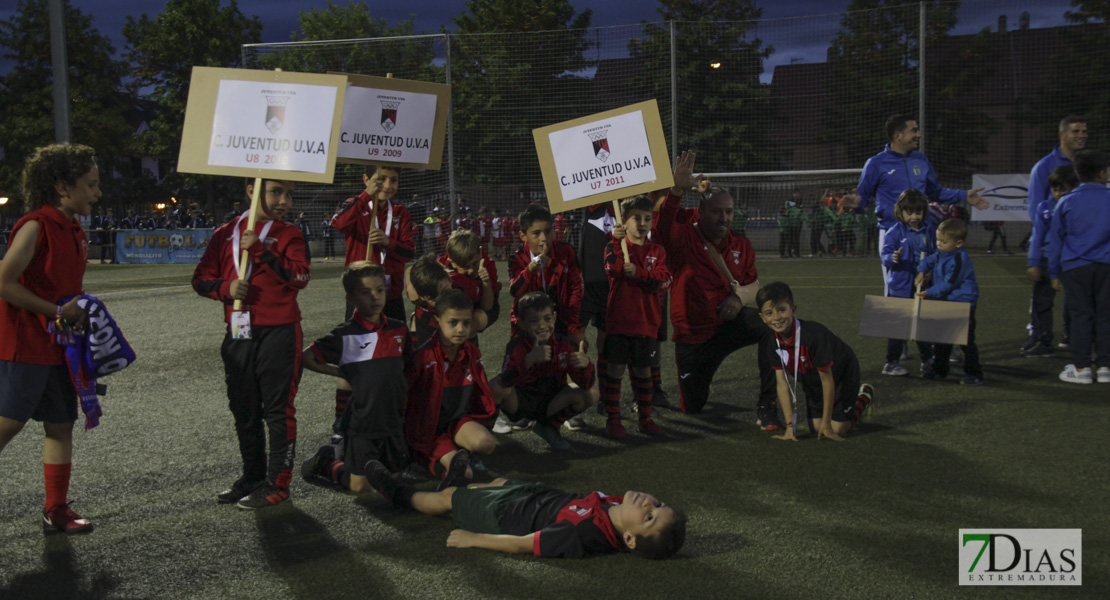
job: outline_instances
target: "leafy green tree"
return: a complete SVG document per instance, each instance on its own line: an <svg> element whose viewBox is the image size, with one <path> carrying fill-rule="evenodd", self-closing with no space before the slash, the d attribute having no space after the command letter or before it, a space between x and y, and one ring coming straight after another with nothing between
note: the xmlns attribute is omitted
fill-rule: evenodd
<svg viewBox="0 0 1110 600"><path fill-rule="evenodd" d="M899 113L919 113L919 55L920 3L903 0L853 0L841 19L841 29L832 42L829 52L830 79L826 89L829 98L823 118L822 140L839 145L836 167L860 166L887 142L883 125L889 116ZM927 62L925 141L930 159L943 179L963 179L975 169L969 157L985 152L987 133L996 126L986 115L966 109L958 100L972 89L988 67L994 50L985 32L957 45L947 34L956 24L958 3L939 0L926 0L926 53L938 60ZM935 53L943 50L943 59Z"/></svg>
<svg viewBox="0 0 1110 600"><path fill-rule="evenodd" d="M771 109L769 87L760 83L764 62L775 50L753 34L754 22L763 13L752 0L660 0L658 11L664 21L674 21L677 79L681 84L677 90L678 140L669 140L674 149L693 149L698 152L698 168L707 171L759 170L774 167L768 136ZM631 57L641 60L642 68L638 78L660 102L666 132L670 136L670 23L645 25L646 39L630 41Z"/></svg>
<svg viewBox="0 0 1110 600"><path fill-rule="evenodd" d="M1110 67L1110 55L1107 41L1110 37L1110 0L1071 0L1072 9L1065 12L1065 19L1074 26L1059 28L1065 50L1054 58L1055 69L1033 103L1027 122L1040 124L1043 128L1042 147L1056 144L1059 119L1068 113L1086 116L1092 137L1087 147L1102 147L1105 143L1102 138L1096 141L1095 134L1105 131L1110 122L1110 82L1105 75Z"/></svg>
<svg viewBox="0 0 1110 600"><path fill-rule="evenodd" d="M241 62L241 44L260 41L262 26L258 18L244 15L233 0L224 5L220 0L168 0L160 13L152 19L144 13L138 18L128 17L123 32L128 44L126 54L134 69L130 83L134 94L145 96L157 105L156 116L149 123L149 129L139 137L138 144L146 155L158 158L165 172L176 167L192 68L196 66L223 67L239 67ZM167 195L203 198L209 212L216 210L215 201L237 199L243 194L241 182L233 179L171 172L163 179Z"/></svg>
<svg viewBox="0 0 1110 600"><path fill-rule="evenodd" d="M48 9L45 0L20 0L12 18L0 22L0 45L4 50L4 58L13 62L13 67L0 81L0 143L4 148L4 157L0 164L0 193L19 196L19 180L25 158L37 147L54 142L53 87ZM113 58L115 50L110 41L93 26L91 16L63 1L64 20L66 32L72 140L95 148L104 168L102 173L108 201L120 199L112 196L114 166L129 153L132 130L124 116L130 101L120 88L120 82L126 73L126 64Z"/></svg>
<svg viewBox="0 0 1110 600"><path fill-rule="evenodd" d="M452 39L453 110L457 174L465 182L500 183L538 182L538 167L531 130L594 112L590 80L577 74L592 64L583 55L590 46L587 33L592 13L588 10L577 14L568 0L468 0L465 12L454 19L457 29Z"/></svg>

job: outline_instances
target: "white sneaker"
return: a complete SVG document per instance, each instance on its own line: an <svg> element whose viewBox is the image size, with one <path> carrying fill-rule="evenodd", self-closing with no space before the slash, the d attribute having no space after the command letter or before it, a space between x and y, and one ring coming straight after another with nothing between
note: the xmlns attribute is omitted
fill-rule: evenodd
<svg viewBox="0 0 1110 600"><path fill-rule="evenodd" d="M1065 368L1059 375L1059 379L1064 382L1082 384L1089 384L1093 383L1092 373L1090 368L1077 369L1073 364L1069 364ZM1107 376L1107 382L1110 382L1110 370L1108 370Z"/></svg>
<svg viewBox="0 0 1110 600"><path fill-rule="evenodd" d="M908 375L908 370L900 365L898 362L889 362L884 367L882 371L882 375L895 376L904 376Z"/></svg>
<svg viewBox="0 0 1110 600"><path fill-rule="evenodd" d="M564 427L571 431L578 431L583 429L587 426L581 414L580 414L572 417L563 423L563 427Z"/></svg>
<svg viewBox="0 0 1110 600"><path fill-rule="evenodd" d="M513 429L511 425L504 417L499 415L492 429L492 433L501 434L511 433Z"/></svg>
<svg viewBox="0 0 1110 600"><path fill-rule="evenodd" d="M1098 383L1110 383L1110 367L1099 367L1096 373Z"/></svg>

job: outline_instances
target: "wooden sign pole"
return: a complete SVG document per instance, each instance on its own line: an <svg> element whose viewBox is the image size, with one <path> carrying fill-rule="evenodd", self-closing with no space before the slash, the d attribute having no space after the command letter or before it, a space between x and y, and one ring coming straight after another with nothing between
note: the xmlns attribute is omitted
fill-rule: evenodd
<svg viewBox="0 0 1110 600"><path fill-rule="evenodd" d="M368 230L368 234L377 229L377 203L375 198L371 198L371 208L372 206L370 222ZM368 239L365 261L371 261L373 246ZM393 78L393 73L387 73L385 78Z"/></svg>
<svg viewBox="0 0 1110 600"><path fill-rule="evenodd" d="M254 231L258 212L260 205L262 182L262 178L255 178L251 199L251 205L248 218L247 231ZM240 267L240 278L243 279L249 266L249 253L247 247L241 248ZM235 300L232 308L236 311L242 310L242 300Z"/></svg>
<svg viewBox="0 0 1110 600"><path fill-rule="evenodd" d="M911 325L910 338L909 336L908 342L915 342L917 337L917 332L921 309L921 303L922 299L920 295L921 291L921 284L916 285L916 292L914 296L913 319ZM922 251L919 258L919 262L924 260L926 253Z"/></svg>
<svg viewBox="0 0 1110 600"><path fill-rule="evenodd" d="M615 198L612 202L615 217L619 223L623 226L623 221L620 206L620 201ZM627 230L624 237L621 240L621 245L625 262L630 262L627 240Z"/></svg>

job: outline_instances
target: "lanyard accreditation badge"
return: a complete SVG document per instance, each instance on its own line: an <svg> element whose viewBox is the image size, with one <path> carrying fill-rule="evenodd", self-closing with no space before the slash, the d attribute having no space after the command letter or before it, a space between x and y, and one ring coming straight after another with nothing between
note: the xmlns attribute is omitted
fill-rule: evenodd
<svg viewBox="0 0 1110 600"><path fill-rule="evenodd" d="M248 307L243 303L242 310L232 311L230 325L232 339L241 340L251 340L250 312ZM232 259L238 278L242 280L249 280L253 268L248 260L246 273L241 272L240 260L241 256L240 242L241 238L240 227L243 220L249 213L243 213L236 222L232 236ZM264 240L268 234L273 224L273 220L266 222L259 234L259 240Z"/></svg>

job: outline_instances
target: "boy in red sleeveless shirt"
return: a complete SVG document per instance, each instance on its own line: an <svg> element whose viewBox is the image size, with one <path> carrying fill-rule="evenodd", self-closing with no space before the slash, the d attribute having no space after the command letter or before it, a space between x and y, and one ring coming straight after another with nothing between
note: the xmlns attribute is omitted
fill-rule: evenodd
<svg viewBox="0 0 1110 600"><path fill-rule="evenodd" d="M74 299L62 305L60 299L81 293L88 252L88 240L75 216L88 216L101 195L94 149L82 145L60 144L38 148L27 161L22 174L22 186L28 207L35 208L14 225L7 253L0 263L0 355L0 452L31 418L43 423L45 434L43 454L46 500L43 515L43 529L74 533L90 531L94 525L74 512L67 502L72 460L72 429L77 417L77 395L68 371L63 346L56 344L47 326L80 326L86 315Z"/></svg>
<svg viewBox="0 0 1110 600"><path fill-rule="evenodd" d="M259 209L254 231L247 230L248 216L243 214L215 231L193 277L192 286L199 295L222 302L228 328L221 350L225 367L229 406L234 418L243 464L242 476L230 488L218 495L218 501L247 509L262 508L288 500L295 451L296 425L294 402L301 372L302 335L297 294L308 284L310 267L305 251L305 240L299 228L282 220L292 206L295 182L263 179ZM249 253L247 272L239 273L242 248ZM235 299L243 302L240 312L233 309ZM269 437L269 457L266 452L266 429ZM253 182L247 186L248 197L253 193Z"/></svg>

